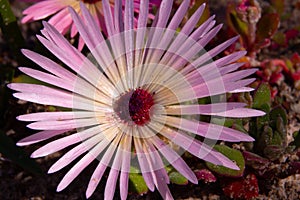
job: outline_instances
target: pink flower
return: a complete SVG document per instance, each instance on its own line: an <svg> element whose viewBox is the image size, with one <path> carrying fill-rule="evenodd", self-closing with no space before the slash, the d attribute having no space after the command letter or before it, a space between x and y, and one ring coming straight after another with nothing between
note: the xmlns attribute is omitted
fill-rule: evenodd
<svg viewBox="0 0 300 200"><path fill-rule="evenodd" d="M83 2L89 10L98 26L100 26L105 33L106 29L103 17L103 13L102 0L38 0L40 1L32 0L25 0L30 2L36 2L31 6L23 11L24 16L21 23L25 23L38 20L44 19L52 15L48 22L56 28L60 33L65 34L70 30L70 34L71 38L75 37L77 35L78 31L75 25L72 20L71 16L68 10L68 6L70 6L81 16L80 2ZM150 0L149 9L152 9L153 6L159 6L161 0ZM134 0L134 11L137 12L139 11L140 0ZM78 48L82 49L84 45L82 38L80 38L79 41ZM110 5L110 9L114 9L115 0L109 0ZM150 12L149 17L153 16ZM124 5L125 0L123 0Z"/></svg>
<svg viewBox="0 0 300 200"><path fill-rule="evenodd" d="M198 28L194 29L204 9L203 4L177 33L177 30L189 7L189 0L184 0L172 18L170 18L173 0L163 0L151 28L147 28L149 0L142 0L137 21L137 29L134 29L134 2L130 0L126 1L124 17L122 14L120 1L116 1L114 15L112 14L108 0L103 0L102 4L108 39L104 39L96 21L85 6L81 4L83 20L74 9L69 9L78 31L91 53L91 61L69 43L50 23L44 22L43 36L37 36L41 43L68 67L66 68L39 54L28 50L23 50L23 54L42 67L44 71L21 67L20 70L32 77L54 86L15 83L9 84L10 88L18 92L13 94L17 98L32 102L68 108L70 111L32 113L19 116L18 119L24 121L33 121L27 127L41 131L18 142L20 146L33 144L73 130L78 131L53 141L33 152L32 157L36 158L48 155L72 145L77 144L48 169L50 174L63 168L79 157L83 156L67 173L58 185L57 191L64 190L93 160L98 159L99 163L93 173L87 188L86 196L90 197L95 190L107 167L111 166L104 193L106 199L113 199L119 177L121 199L126 199L128 192L128 180L131 166L139 167L149 190L154 191L156 187L164 199L173 199L168 187L169 179L162 157L191 182L197 184L197 177L181 157L182 152L187 151L199 158L215 164L234 169L239 169L232 161L205 143L206 139L232 142L253 141L251 137L241 132L215 124L199 121L197 115L206 115L224 117L248 117L264 115L261 111L245 108L243 103L214 102L214 97L211 104L197 104L198 98L213 96L229 92L242 92L252 90L246 86L255 80L246 77L254 73L255 69L236 71L242 64L235 62L247 53L243 51L237 52L213 61L214 57L236 41L237 37L230 39L206 52L203 47L217 34L221 26L214 27L215 22L212 16ZM196 136L204 137L204 142L199 141ZM177 144L180 148L173 149Z"/></svg>

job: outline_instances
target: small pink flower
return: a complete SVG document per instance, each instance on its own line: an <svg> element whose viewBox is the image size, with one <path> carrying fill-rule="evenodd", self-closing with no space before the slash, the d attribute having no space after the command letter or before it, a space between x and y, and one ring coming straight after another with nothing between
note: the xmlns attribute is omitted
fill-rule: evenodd
<svg viewBox="0 0 300 200"><path fill-rule="evenodd" d="M65 34L70 30L70 34L71 38L75 37L78 32L77 28L73 22L70 14L68 10L68 6L72 7L79 15L81 15L80 2L84 3L93 17L98 26L100 26L105 33L106 30L103 15L103 11L102 0L38 0L22 0L29 2L36 2L31 6L23 11L24 16L21 23L24 23L44 19L51 16L48 22L56 28L60 33ZM152 9L153 6L159 6L161 0L150 0L149 9ZM137 12L139 11L140 0L134 0L134 11ZM84 46L84 42L80 36L78 47L80 50ZM110 9L114 10L115 0L109 0L110 5ZM154 16L150 13L149 16L151 18ZM125 0L121 2L124 4ZM115 2L118 3L118 1Z"/></svg>
<svg viewBox="0 0 300 200"><path fill-rule="evenodd" d="M239 131L211 123L199 121L198 115L205 115L223 117L248 117L265 115L261 111L245 108L245 103L231 102L215 102L212 97L212 104L198 104L198 99L222 94L228 92L238 93L253 90L246 86L255 80L247 77L255 72L255 69L236 71L243 64L235 62L245 55L245 51L236 52L213 61L212 59L236 41L237 37L230 39L206 52L203 47L221 30L221 25L214 27L215 20L211 17L199 27L195 27L204 9L204 4L200 7L178 32L178 28L185 16L190 4L189 0L185 0L171 18L173 0L163 0L151 28L147 27L149 5L147 0L141 0L136 30L134 26L134 0L126 1L124 15L122 15L121 1L116 1L115 8L117 12L112 13L108 0L103 0L102 4L108 39L104 39L96 21L85 6L81 4L82 17L71 7L70 12L77 30L91 52L92 61L75 48L49 23L44 22L43 36L37 36L41 43L69 68L64 68L50 59L29 50L23 50L23 54L42 67L43 71L23 67L19 69L32 77L54 86L14 83L7 85L18 92L13 95L20 99L37 103L68 108L70 111L33 113L19 116L18 119L24 121L33 121L27 127L41 131L19 141L18 145L28 145L43 141L67 132L77 130L76 132L55 140L33 152L32 157L36 158L51 154L72 145L76 145L49 168L49 173L55 172L70 164L77 158L82 157L67 173L58 185L57 191L64 190L93 160L98 159L99 163L93 173L87 188L86 196L91 197L107 168L111 166L104 192L105 199L113 199L119 177L120 199L127 199L130 167L135 166L139 168L149 189L153 192L156 187L164 199L173 199L168 187L170 181L164 165L170 164L191 182L197 184L197 177L180 155L186 151L203 160L237 170L238 166L222 154L213 149L211 145L205 143L206 139L232 142L253 141L250 136ZM195 136L202 137L204 141L197 140Z"/></svg>

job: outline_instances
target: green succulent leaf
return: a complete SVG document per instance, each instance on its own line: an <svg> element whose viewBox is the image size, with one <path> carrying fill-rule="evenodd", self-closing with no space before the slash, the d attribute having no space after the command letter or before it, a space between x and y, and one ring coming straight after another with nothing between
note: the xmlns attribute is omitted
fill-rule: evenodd
<svg viewBox="0 0 300 200"><path fill-rule="evenodd" d="M139 170L137 168L133 167L130 168L129 181L129 191L130 191L134 193L140 194L144 194L148 192L148 188L141 173L139 173Z"/></svg>
<svg viewBox="0 0 300 200"><path fill-rule="evenodd" d="M272 139L271 144L274 145L282 145L283 141L283 139L281 135L278 131L275 131L274 130Z"/></svg>
<svg viewBox="0 0 300 200"><path fill-rule="evenodd" d="M288 121L287 118L287 114L284 108L280 105L272 109L270 113L269 112L270 120L276 121L279 116L281 118L284 125L287 125Z"/></svg>
<svg viewBox="0 0 300 200"><path fill-rule="evenodd" d="M171 182L178 185L184 185L188 184L188 179L186 178L178 172L177 171L173 171L169 173L170 182Z"/></svg>
<svg viewBox="0 0 300 200"><path fill-rule="evenodd" d="M243 156L241 152L237 150L231 148L225 145L215 145L214 148L215 149L230 159L237 164L237 166L241 169L239 170L235 170L227 168L223 166L215 165L209 162L206 162L206 164L209 169L210 170L216 173L224 176L235 177L241 177L243 174L245 167L245 161Z"/></svg>
<svg viewBox="0 0 300 200"><path fill-rule="evenodd" d="M264 104L266 104L270 106L271 102L271 92L268 84L264 83L262 83L257 90L255 94L253 99L253 103L252 107L256 109L261 109Z"/></svg>
<svg viewBox="0 0 300 200"><path fill-rule="evenodd" d="M230 27L233 30L237 33L243 36L243 37L247 37L247 36L249 32L247 23L242 21L238 16L236 11L235 9L235 5L233 4L229 4L227 10L227 20Z"/></svg>
<svg viewBox="0 0 300 200"><path fill-rule="evenodd" d="M295 131L293 134L293 136L294 140L292 144L296 146L296 147L300 147L300 129L299 131Z"/></svg>

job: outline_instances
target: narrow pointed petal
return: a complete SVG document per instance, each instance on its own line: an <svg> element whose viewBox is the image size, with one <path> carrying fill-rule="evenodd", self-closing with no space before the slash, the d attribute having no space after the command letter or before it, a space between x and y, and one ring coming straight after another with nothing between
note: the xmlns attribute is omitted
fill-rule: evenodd
<svg viewBox="0 0 300 200"><path fill-rule="evenodd" d="M192 105L183 105L167 106L164 111L166 114L171 115L183 115L202 114L204 115L207 114L209 115L213 113L218 113L234 109L239 108L246 106L246 104L244 103L239 103L230 102L226 103L219 103L200 105L202 104Z"/></svg>
<svg viewBox="0 0 300 200"><path fill-rule="evenodd" d="M60 191L67 187L82 171L84 169L95 159L96 159L99 154L103 151L105 147L102 146L101 143L100 143L91 150L78 162L74 165L71 169L63 178L59 184L57 188L57 191ZM111 145L107 150L105 153L106 154L110 154L112 155L114 151L114 149L110 148L114 146L115 145ZM112 138L106 138L108 142L109 139L113 140L113 139L115 135L113 135ZM116 137L119 138L116 140L119 140L120 137Z"/></svg>
<svg viewBox="0 0 300 200"><path fill-rule="evenodd" d="M146 155L146 151L145 153L142 147L141 142L141 141L135 137L134 138L134 142L136 149L136 153L139 163L143 177L147 186L150 190L150 191L154 191L155 188L150 168L145 155Z"/></svg>
<svg viewBox="0 0 300 200"><path fill-rule="evenodd" d="M46 112L32 113L18 116L17 119L21 121L52 121L65 120L83 118L91 118L96 116L97 115L93 112L82 112L78 111L76 112L71 112L67 111L65 112Z"/></svg>
<svg viewBox="0 0 300 200"><path fill-rule="evenodd" d="M212 139L217 140L221 140L233 142L246 141L254 141L254 139L248 135L236 130L218 125L209 123L194 121L192 121L187 119L168 116L165 117L166 123L166 124L180 129L186 131L199 135L203 137Z"/></svg>
<svg viewBox="0 0 300 200"><path fill-rule="evenodd" d="M36 53L29 50L23 49L22 48L22 53L27 57L46 70L63 79L66 79L70 81L74 81L76 78L76 76L72 73L59 65L48 58Z"/></svg>
<svg viewBox="0 0 300 200"><path fill-rule="evenodd" d="M169 128L165 128L161 129L161 126L151 123L151 127L155 130L160 132L163 136L169 139L173 142L189 152L195 156L201 159L205 160L214 164L224 166L232 169L239 170L239 167L229 159L222 154L216 151L211 147L183 133L179 132L176 131Z"/></svg>
<svg viewBox="0 0 300 200"><path fill-rule="evenodd" d="M86 192L86 196L88 197L92 195L100 181L102 177L105 170L109 164L111 159L120 140L122 135L120 132L117 132L118 134L112 142L112 144L110 145L101 159L100 163L99 164L93 174L88 185L87 191ZM105 194L105 198L106 196L106 195L110 196L111 194ZM98 145L96 146L100 146L100 147L102 146ZM107 190L106 187L105 190ZM114 175L113 173L112 175Z"/></svg>
<svg viewBox="0 0 300 200"><path fill-rule="evenodd" d="M37 143L48 139L58 135L62 134L71 130L72 129L66 129L64 130L51 130L41 131L39 132L22 139L19 141L17 143L18 146L24 146Z"/></svg>
<svg viewBox="0 0 300 200"><path fill-rule="evenodd" d="M155 136L151 138L153 141L153 143L159 151L177 171L187 178L188 180L195 184L199 183L198 182L197 178L190 168L189 167L180 156L167 145L161 140L156 136Z"/></svg>
<svg viewBox="0 0 300 200"><path fill-rule="evenodd" d="M34 157L39 157L51 154L73 144L84 141L85 140L97 134L99 134L106 130L106 128L107 127L99 125L101 126L96 126L73 134L59 139L49 143L35 151L32 155ZM97 136L99 137L93 138L93 139L97 141L101 140L102 136L102 135ZM86 141L88 142L83 144L87 144L87 146L91 146L90 141Z"/></svg>
<svg viewBox="0 0 300 200"><path fill-rule="evenodd" d="M234 109L223 112L217 113L213 113L212 115L220 116L225 117L239 118L252 117L256 117L265 115L266 113L262 111L253 109L245 108L236 108L238 109Z"/></svg>

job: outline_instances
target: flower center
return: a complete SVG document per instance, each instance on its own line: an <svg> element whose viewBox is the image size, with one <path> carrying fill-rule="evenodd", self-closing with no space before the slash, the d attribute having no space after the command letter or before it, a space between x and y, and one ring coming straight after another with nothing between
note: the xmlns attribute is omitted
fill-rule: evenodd
<svg viewBox="0 0 300 200"><path fill-rule="evenodd" d="M143 125L150 121L150 109L154 104L153 96L147 91L143 89L139 88L138 89L129 91L121 96L113 103L113 108L118 117L125 122L133 122L138 125Z"/></svg>
<svg viewBox="0 0 300 200"><path fill-rule="evenodd" d="M82 2L90 4L94 4L98 2L98 1L102 1L100 0L81 0Z"/></svg>

